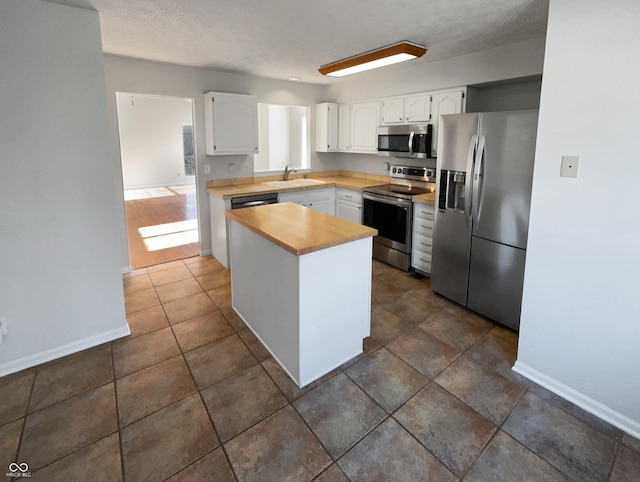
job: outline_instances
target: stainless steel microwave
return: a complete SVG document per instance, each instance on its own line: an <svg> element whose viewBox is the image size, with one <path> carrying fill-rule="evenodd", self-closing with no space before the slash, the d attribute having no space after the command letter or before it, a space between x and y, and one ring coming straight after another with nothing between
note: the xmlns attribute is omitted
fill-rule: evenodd
<svg viewBox="0 0 640 482"><path fill-rule="evenodd" d="M425 125L410 125L378 127L378 141L377 150L378 156L388 156L404 158L427 158L431 157L432 136L432 125L429 124Z"/></svg>

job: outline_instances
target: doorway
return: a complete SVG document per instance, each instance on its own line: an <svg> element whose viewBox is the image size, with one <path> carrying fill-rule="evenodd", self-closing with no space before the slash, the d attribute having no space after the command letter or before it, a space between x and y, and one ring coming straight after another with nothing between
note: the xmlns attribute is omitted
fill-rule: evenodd
<svg viewBox="0 0 640 482"><path fill-rule="evenodd" d="M193 129L193 99L117 92L116 98L129 252L131 268L137 269L194 256L199 254L199 240L197 213L195 168L196 164Z"/></svg>

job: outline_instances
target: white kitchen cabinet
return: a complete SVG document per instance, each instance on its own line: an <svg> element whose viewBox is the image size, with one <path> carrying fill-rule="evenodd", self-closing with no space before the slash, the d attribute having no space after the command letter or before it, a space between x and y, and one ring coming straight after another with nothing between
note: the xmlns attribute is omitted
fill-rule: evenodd
<svg viewBox="0 0 640 482"><path fill-rule="evenodd" d="M418 272L424 275L430 275L431 271L433 229L435 209L434 206L420 203L414 203L413 206L414 211L411 262L413 268Z"/></svg>
<svg viewBox="0 0 640 482"><path fill-rule="evenodd" d="M351 146L351 105L349 104L338 105L338 151L348 151Z"/></svg>
<svg viewBox="0 0 640 482"><path fill-rule="evenodd" d="M307 206L308 202L308 196L306 191L294 191L292 192L287 192L279 193L278 198L278 202L281 203L288 202L292 202L300 205Z"/></svg>
<svg viewBox="0 0 640 482"><path fill-rule="evenodd" d="M381 102L381 117L380 121L381 125L396 125L401 124L424 123L430 121L431 117L431 95L427 94L417 94L404 97L399 97L386 99Z"/></svg>
<svg viewBox="0 0 640 482"><path fill-rule="evenodd" d="M316 105L316 152L333 152L338 150L338 129L339 127L338 108L337 104L331 103L322 103Z"/></svg>
<svg viewBox="0 0 640 482"><path fill-rule="evenodd" d="M361 192L348 189L338 188L336 190L335 215L343 219L362 224L362 196Z"/></svg>
<svg viewBox="0 0 640 482"><path fill-rule="evenodd" d="M279 203L291 202L305 206L318 211L333 215L335 214L335 187L326 187L328 188L323 188L308 190L279 193Z"/></svg>
<svg viewBox="0 0 640 482"><path fill-rule="evenodd" d="M377 153L377 134L378 130L380 102L376 101L374 102L367 102L355 103L352 105L351 126L351 151L362 153Z"/></svg>
<svg viewBox="0 0 640 482"><path fill-rule="evenodd" d="M255 96L214 92L204 93L205 113L205 132L206 154L211 155L245 155L258 153L258 135L257 100Z"/></svg>
<svg viewBox="0 0 640 482"><path fill-rule="evenodd" d="M393 125L405 123L405 100L403 96L398 98L392 98L386 99L381 102L381 114L380 125Z"/></svg>
<svg viewBox="0 0 640 482"><path fill-rule="evenodd" d="M464 112L464 90L454 90L456 91L441 92L433 94L432 109L432 121L433 125L432 138L432 156L437 158L438 146L440 143L439 133L440 133L439 125L440 115L452 114L456 114Z"/></svg>
<svg viewBox="0 0 640 482"><path fill-rule="evenodd" d="M405 115L405 121L408 123L416 123L427 122L431 120L431 110L432 96L428 94L418 94L405 97L405 107L404 111Z"/></svg>
<svg viewBox="0 0 640 482"><path fill-rule="evenodd" d="M210 206L210 218L211 236L212 254L225 268L229 268L229 254L228 231L228 222L225 217L225 211L231 209L231 199L226 200L213 194L209 194Z"/></svg>

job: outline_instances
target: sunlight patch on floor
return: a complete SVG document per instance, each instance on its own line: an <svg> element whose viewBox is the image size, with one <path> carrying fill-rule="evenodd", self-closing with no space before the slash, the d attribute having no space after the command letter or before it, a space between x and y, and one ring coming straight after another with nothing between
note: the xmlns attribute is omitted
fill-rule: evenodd
<svg viewBox="0 0 640 482"><path fill-rule="evenodd" d="M182 221L138 228L138 231L144 241L147 251L154 251L195 243L199 241L196 219Z"/></svg>

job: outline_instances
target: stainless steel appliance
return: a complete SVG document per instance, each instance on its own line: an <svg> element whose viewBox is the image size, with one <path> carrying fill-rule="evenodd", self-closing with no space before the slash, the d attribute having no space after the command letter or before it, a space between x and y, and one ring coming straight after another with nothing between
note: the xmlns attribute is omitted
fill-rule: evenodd
<svg viewBox="0 0 640 482"><path fill-rule="evenodd" d="M437 181L438 189L434 231L431 285L433 290L454 301L516 330L519 325L525 262L538 114L537 110L515 111L442 115L441 120L442 138L437 166Z"/></svg>
<svg viewBox="0 0 640 482"><path fill-rule="evenodd" d="M410 267L410 260L412 244L412 223L413 219L412 196L435 191L435 170L423 167L399 166L390 166L390 183L363 189L363 224L377 229L379 234L374 238L373 249L373 257L403 270L408 271Z"/></svg>
<svg viewBox="0 0 640 482"><path fill-rule="evenodd" d="M432 124L418 126L414 125L391 126L378 128L378 145L377 150L378 156L389 156L403 158L427 158L431 157L432 136Z"/></svg>
<svg viewBox="0 0 640 482"><path fill-rule="evenodd" d="M232 198L231 203L231 210L262 205L278 203L278 193L269 193L267 194L262 194L238 197Z"/></svg>

